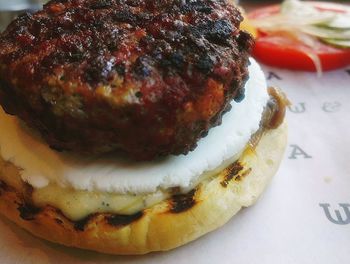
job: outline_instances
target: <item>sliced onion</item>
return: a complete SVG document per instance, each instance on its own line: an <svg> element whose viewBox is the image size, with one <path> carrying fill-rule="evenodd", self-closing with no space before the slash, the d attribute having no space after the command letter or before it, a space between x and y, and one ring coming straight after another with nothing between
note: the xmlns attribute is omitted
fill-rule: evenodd
<svg viewBox="0 0 350 264"><path fill-rule="evenodd" d="M312 26L308 25L310 26L306 26L300 29L303 32L316 37L321 38L336 39L345 40L350 39L350 30L346 29L339 29L327 28Z"/></svg>
<svg viewBox="0 0 350 264"><path fill-rule="evenodd" d="M338 39L350 39L350 12L341 13L329 11L324 11L320 10L313 5L297 0L285 0L281 6L281 12L270 16L254 20L252 21L256 27L264 31L300 31L319 38Z"/></svg>
<svg viewBox="0 0 350 264"><path fill-rule="evenodd" d="M350 11L345 7L343 12L320 9L313 2L304 2L297 0L286 0L281 4L280 13L274 14L268 17L258 18L252 21L255 27L269 35L281 36L286 37L289 41L288 45L292 42L299 44L301 51L310 58L315 66L318 75L322 75L322 66L319 56L312 50L317 50L317 46L320 45L320 40L331 45L349 49L350 41ZM276 44L283 45L280 41L276 37Z"/></svg>
<svg viewBox="0 0 350 264"><path fill-rule="evenodd" d="M350 48L350 40L343 40L327 39L323 39L324 42L333 46L339 47L342 48Z"/></svg>
<svg viewBox="0 0 350 264"><path fill-rule="evenodd" d="M300 50L311 59L315 67L317 74L318 77L321 77L323 72L322 64L320 59L318 55L310 50L310 49L301 48Z"/></svg>

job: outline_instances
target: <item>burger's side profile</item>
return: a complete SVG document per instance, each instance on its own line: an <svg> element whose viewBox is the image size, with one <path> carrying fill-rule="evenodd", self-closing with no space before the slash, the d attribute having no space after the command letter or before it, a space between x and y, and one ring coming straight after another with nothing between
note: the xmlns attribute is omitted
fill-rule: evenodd
<svg viewBox="0 0 350 264"><path fill-rule="evenodd" d="M246 32L238 28L243 17L231 1L202 0L190 1L52 0L38 13L19 16L0 36L0 172L0 212L19 226L42 238L68 246L115 254L144 254L149 252L169 250L187 243L223 225L243 207L250 206L255 202L277 170L283 155L287 139L287 130L284 117L287 100L280 90L268 87L259 65L248 56L254 39Z"/></svg>

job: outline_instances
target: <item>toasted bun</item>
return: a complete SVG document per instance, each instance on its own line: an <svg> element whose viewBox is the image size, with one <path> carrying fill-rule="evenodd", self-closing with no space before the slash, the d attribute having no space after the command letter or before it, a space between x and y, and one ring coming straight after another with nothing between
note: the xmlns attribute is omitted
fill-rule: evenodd
<svg viewBox="0 0 350 264"><path fill-rule="evenodd" d="M255 148L248 147L239 160L224 170L220 172L218 176L199 185L196 190L186 195L171 198L130 217L132 221L122 217L113 219L113 215L97 213L79 222L73 222L64 216L58 209L48 206L39 210L28 205L27 199L28 185L22 182L17 168L11 163L0 160L0 211L8 218L31 233L44 239L69 246L87 249L112 254L144 254L148 252L169 250L189 242L223 225L243 207L251 206L263 191L270 179L275 174L283 155L286 144L287 130L285 122L279 128L266 131Z"/></svg>

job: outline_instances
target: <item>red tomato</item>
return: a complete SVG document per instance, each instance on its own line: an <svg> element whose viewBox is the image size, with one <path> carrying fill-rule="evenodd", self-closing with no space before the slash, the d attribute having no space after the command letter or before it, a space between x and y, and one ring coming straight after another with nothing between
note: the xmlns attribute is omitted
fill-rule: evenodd
<svg viewBox="0 0 350 264"><path fill-rule="evenodd" d="M311 48L307 46L283 36L270 35L260 32L258 27L258 34L255 45L253 49L253 56L261 62L267 65L295 70L316 71L316 67L313 61L309 56L311 54L316 54L319 58L322 66L322 70L326 71L341 68L350 65L350 48L338 48L324 44L318 40L315 46ZM279 5L275 5L253 11L249 15L249 19L263 18L279 12ZM337 11L342 12L341 10L337 9Z"/></svg>

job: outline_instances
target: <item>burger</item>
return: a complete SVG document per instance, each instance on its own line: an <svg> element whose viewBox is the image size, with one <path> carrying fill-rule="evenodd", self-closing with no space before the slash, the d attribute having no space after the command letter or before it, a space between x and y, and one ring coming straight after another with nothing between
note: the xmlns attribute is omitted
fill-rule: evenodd
<svg viewBox="0 0 350 264"><path fill-rule="evenodd" d="M250 34L239 29L242 15L235 5L228 0L166 1L140 0L52 0L40 11L34 14L25 14L14 20L0 36L0 172L0 212L19 226L39 237L68 246L115 254L143 254L153 251L169 250L189 242L223 225L242 208L254 203L278 168L286 143L286 126L284 119L286 100L282 92L274 88L268 88L260 67L249 55L253 40Z"/></svg>

